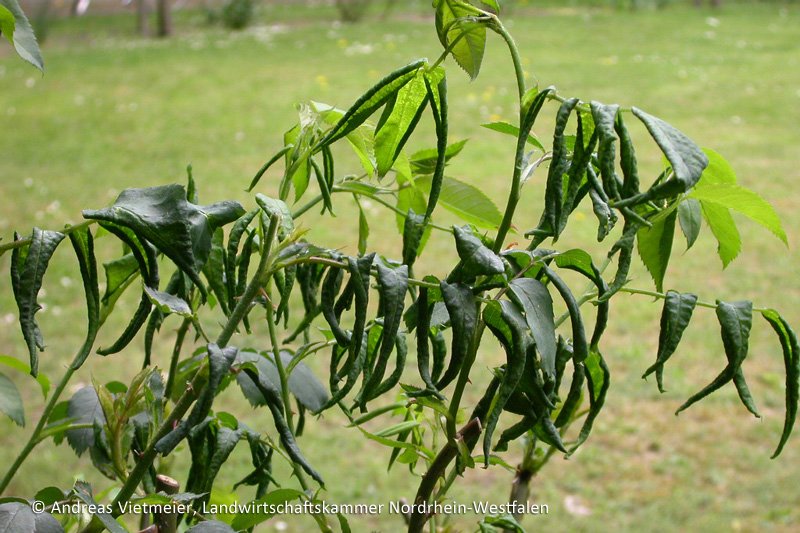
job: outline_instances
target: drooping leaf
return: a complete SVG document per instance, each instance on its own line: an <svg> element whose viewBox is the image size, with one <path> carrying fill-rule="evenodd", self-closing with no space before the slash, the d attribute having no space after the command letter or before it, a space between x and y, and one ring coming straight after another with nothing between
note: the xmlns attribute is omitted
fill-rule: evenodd
<svg viewBox="0 0 800 533"><path fill-rule="evenodd" d="M19 322L29 351L31 374L35 378L38 374L38 351L44 351L44 345L41 331L35 320L35 315L41 308L37 297L42 285L42 281L50 260L58 245L66 236L62 233L34 228L32 233L30 245L23 249L15 248L12 253L11 266L11 278L14 295L19 311ZM19 235L15 234L16 241Z"/></svg>
<svg viewBox="0 0 800 533"><path fill-rule="evenodd" d="M669 161L674 173L673 178L653 187L648 193L651 198L663 198L687 191L697 183L709 162L708 158L701 148L694 143L690 138L666 122L633 106L632 113L643 122L651 135Z"/></svg>
<svg viewBox="0 0 800 533"><path fill-rule="evenodd" d="M555 380L556 338L552 303L552 299L549 292L545 286L537 280L529 278L518 278L509 282L510 293L525 312L525 317L527 324L530 329L538 349L542 356L541 368L547 377Z"/></svg>
<svg viewBox="0 0 800 533"><path fill-rule="evenodd" d="M776 458L782 451L792 432L797 416L800 397L800 344L795 333L786 320L776 311L769 309L761 313L770 324L778 336L783 352L786 376L785 388L786 409L784 426L780 441L771 458Z"/></svg>
<svg viewBox="0 0 800 533"><path fill-rule="evenodd" d="M702 207L698 200L691 198L687 198L678 205L678 217L682 231L686 237L687 243L687 250L694 245L701 229L702 215Z"/></svg>
<svg viewBox="0 0 800 533"><path fill-rule="evenodd" d="M721 259L723 264L723 268L727 267L738 255L741 250L741 238L737 228L728 208L720 205L712 203L700 202L702 209L702 214L718 243L718 254Z"/></svg>
<svg viewBox="0 0 800 533"><path fill-rule="evenodd" d="M677 210L673 210L670 214L653 222L651 227L642 227L637 231L638 251L640 256L655 284L657 291L662 292L664 279L672 250L674 231L677 219Z"/></svg>
<svg viewBox="0 0 800 533"><path fill-rule="evenodd" d="M721 335L728 363L719 375L708 385L688 399L676 412L677 414L706 397L732 380L735 384L742 400L746 407L757 416L749 391L742 377L734 381L735 375L740 372L742 364L747 355L749 347L749 337L752 324L752 301L740 301L729 303L717 300L716 312L721 328Z"/></svg>
<svg viewBox="0 0 800 533"><path fill-rule="evenodd" d="M44 64L40 49L30 24L24 13L20 7L17 0L0 0L0 6L13 16L13 23L6 22L5 26L2 30L5 34L10 26L14 37L12 41L15 48L20 57L43 72ZM12 35L8 34L9 39L11 40Z"/></svg>
<svg viewBox="0 0 800 533"><path fill-rule="evenodd" d="M504 272L504 266L502 260L492 250L485 246L479 238L467 230L454 226L453 229L458 253L461 260L448 279L453 280L470 280L478 276L500 274Z"/></svg>
<svg viewBox="0 0 800 533"><path fill-rule="evenodd" d="M30 374L30 367L26 364L13 357L5 355L0 355L0 364L20 371L26 374ZM45 374L41 373L35 378L40 387L45 400L50 389L50 382L48 377Z"/></svg>
<svg viewBox="0 0 800 533"><path fill-rule="evenodd" d="M583 424L577 440L570 449L569 455L573 454L587 439L593 427L594 422L601 411L603 407L610 384L610 371L602 355L593 347L589 356L584 362L589 393L589 397L590 405L589 412Z"/></svg>
<svg viewBox="0 0 800 533"><path fill-rule="evenodd" d="M204 207L187 202L184 187L175 184L167 186L137 189L128 189L122 192L112 206L99 210L83 210L84 218L112 222L128 228L154 245L188 275L201 291L206 291L199 275L211 250L213 234L217 228L235 220L245 214L243 207L236 201L218 202Z"/></svg>
<svg viewBox="0 0 800 533"><path fill-rule="evenodd" d="M294 223L291 212L285 202L281 200L271 198L259 193L255 196L258 204L267 215L269 217L276 215L280 215L280 223L278 233L278 238L282 241L294 231Z"/></svg>
<svg viewBox="0 0 800 533"><path fill-rule="evenodd" d="M697 295L692 293L680 293L670 290L666 295L662 312L660 326L659 343L656 361L652 366L648 368L642 377L643 379L655 371L659 390L663 393L663 373L664 365L676 350L684 332L690 321L698 299Z"/></svg>
<svg viewBox="0 0 800 533"><path fill-rule="evenodd" d="M428 201L425 213L425 219L430 220L438 202L444 177L444 172L447 162L447 153L449 129L449 107L447 95L447 80L443 70L438 69L426 75L425 80L434 120L437 140L437 157L430 188Z"/></svg>
<svg viewBox="0 0 800 533"><path fill-rule="evenodd" d="M445 176L442 181L439 202L444 208L460 217L461 219L478 227L489 230L496 230L502 222L502 214L492 200L481 190L469 184L456 179ZM416 186L423 191L430 194L432 182L432 176L423 176L414 180Z"/></svg>
<svg viewBox="0 0 800 533"><path fill-rule="evenodd" d="M737 185L729 184L710 184L695 188L688 197L701 201L704 205L713 204L720 207L736 210L769 230L788 246L788 241L779 219L773 207L754 192Z"/></svg>
<svg viewBox="0 0 800 533"><path fill-rule="evenodd" d="M225 270L227 262L226 252L226 248L224 244L224 230L218 227L212 238L212 247L208 259L204 265L202 271L225 316L229 316L230 312L229 302L232 298L228 293L228 286L226 283Z"/></svg>
<svg viewBox="0 0 800 533"><path fill-rule="evenodd" d="M606 196L611 199L615 199L620 196L615 175L616 143L618 139L615 126L619 108L617 104L603 104L592 100L591 107L593 120L598 134L598 155L600 174L602 181L602 188Z"/></svg>
<svg viewBox="0 0 800 533"><path fill-rule="evenodd" d="M477 326L477 309L475 297L469 286L461 283L450 284L443 280L440 285L444 302L450 317L451 324L453 329L451 359L446 371L436 384L436 389L441 390L454 380L458 375L461 369L461 364L466 356L471 344L474 331ZM436 361L434 361L434 367L432 378L436 380Z"/></svg>
<svg viewBox="0 0 800 533"><path fill-rule="evenodd" d="M100 325L100 301L98 279L97 264L94 252L94 241L91 231L88 228L71 232L69 237L77 257L83 283L87 308L87 333L82 352L88 357L97 335ZM73 369L79 368L85 360L75 360L72 364Z"/></svg>
<svg viewBox="0 0 800 533"><path fill-rule="evenodd" d="M301 404L310 411L317 412L330 397L324 385L307 365L301 361L295 365L288 379L289 389ZM270 353L259 353L248 351L241 351L237 356L237 363L251 362L255 365L262 379L267 379L278 391L280 388L280 375ZM245 396L252 405L257 406L266 405L266 400L252 379L245 373L240 372L237 376L237 381L242 389ZM292 361L293 355L287 351L281 351L281 361L286 369Z"/></svg>
<svg viewBox="0 0 800 533"><path fill-rule="evenodd" d="M24 410L22 398L15 384L4 374L0 373L0 410L19 426L24 427L25 423Z"/></svg>

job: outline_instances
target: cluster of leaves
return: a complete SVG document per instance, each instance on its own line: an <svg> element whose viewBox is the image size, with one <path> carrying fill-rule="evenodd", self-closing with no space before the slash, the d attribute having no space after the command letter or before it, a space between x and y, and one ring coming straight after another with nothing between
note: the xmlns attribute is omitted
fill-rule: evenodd
<svg viewBox="0 0 800 533"><path fill-rule="evenodd" d="M0 361L37 376L46 396L50 382L38 373L38 355L45 345L36 321L37 297L51 256L68 234L84 281L88 316L86 340L54 392L24 453L4 478L3 490L33 446L49 438L67 441L78 455L88 452L97 470L120 485L112 504L81 525L86 531L123 530L117 519L127 501L194 502L186 520L193 523L212 495L217 474L239 442L248 443L254 471L236 484L254 487L254 503L319 499L306 477L325 487L321 474L303 455L297 440L305 431L306 417L338 406L362 435L392 449L389 464L426 465L415 503L444 498L455 477L477 463L506 465L497 454L521 438L538 469L555 453L570 455L587 440L609 392L610 373L601 349L601 339L611 319L610 302L619 291L642 292L664 299L657 359L644 375L654 373L662 391L664 366L675 352L697 306L715 308L728 363L713 382L686 401L681 411L732 381L746 409L759 417L743 372L754 311L760 312L779 336L786 367L786 423L775 456L785 447L798 411L800 348L791 326L773 309L755 309L751 302L700 302L695 294L662 291L677 224L693 246L704 218L717 240L724 266L737 255L741 244L729 210L740 211L787 241L774 210L758 196L736 184L733 172L719 154L701 148L674 127L640 109L562 98L553 87L526 89L518 67L520 116L518 125L496 122L485 127L517 139L508 203L502 213L480 189L445 174L448 163L464 149L465 140L448 145L448 93L443 60L450 55L474 79L479 73L488 31L501 35L519 68L517 49L497 16L498 2L434 1L437 33L446 51L437 62L416 61L383 77L345 112L319 102L300 106L299 124L285 132L284 147L257 172L249 188L254 190L273 165L284 162L276 199L257 193L251 212L234 201L200 205L191 171L187 188L177 185L123 191L111 207L84 211L85 223L57 232L38 229L11 244L11 278L30 366L6 357ZM98 332L126 290L141 286L139 305L115 342L96 351L107 356L125 350L143 329L144 369L130 382L93 383L59 404L59 393L92 352ZM333 215L343 192L359 212L357 254L351 256L306 242L294 221L316 205ZM504 246L524 184L548 160L543 213L526 247ZM555 249L580 204L589 203L598 220L598 241L617 235L600 265L583 249ZM369 252L369 222L361 204L369 199L396 213L403 255L394 259ZM234 380L251 406L268 409L278 437L258 433L215 406L215 398ZM472 409L461 402L488 329L507 356ZM629 113L642 123L665 158L664 169L644 187L626 119ZM454 239L453 265L446 275L415 276L414 267L434 229ZM192 461L180 494L159 493L156 458L169 455L185 440ZM167 372L163 373L151 362L152 348L163 324L171 314L181 319ZM436 132L437 147L407 155L404 148L428 109ZM94 245L98 235L123 245L123 255L104 264L105 294L100 296ZM24 420L20 395L12 381L0 374L0 408L21 426ZM629 289L628 276L636 245L658 292ZM557 102L555 128L549 150L531 132L547 102ZM269 518L270 514L232 516L230 525L207 519L193 530L241 531ZM244 334L231 346L234 332L250 333L252 312L265 313L269 341L251 349ZM289 462L303 491L283 487L272 476L272 460L276 453ZM82 482L66 492L50 487L42 500L94 502L90 486ZM337 172L332 145L346 140L361 167L358 173ZM27 501L11 500L0 508L1 520L33 520ZM512 516L481 520L480 531L523 530ZM214 341L207 335L199 317L215 311L225 323ZM303 362L330 353L327 386ZM438 204L463 220L464 226L445 227L433 221ZM561 276L567 270L587 278L590 289L578 295ZM373 433L365 427L389 413L403 420ZM409 531L420 531L430 517L418 511L409 517ZM588 301L597 306L590 334L580 309ZM416 352L417 376L406 373L409 341ZM36 531L61 531L55 521L36 517ZM186 357L182 353L191 330L199 347ZM165 262L173 267L163 288L160 273ZM401 401L390 405L376 401L399 392ZM314 514L321 531L330 531L326 516ZM618 266L612 279L604 271L615 257ZM301 203L312 188L312 176L319 194ZM349 530L345 516L338 516L343 531ZM131 499L140 487L145 499ZM469 410L466 426L456 428ZM569 318L569 331L558 327Z"/></svg>

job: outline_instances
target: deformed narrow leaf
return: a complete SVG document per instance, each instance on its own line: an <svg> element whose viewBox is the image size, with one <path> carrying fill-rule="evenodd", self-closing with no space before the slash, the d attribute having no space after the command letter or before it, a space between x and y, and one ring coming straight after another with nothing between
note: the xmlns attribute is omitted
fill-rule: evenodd
<svg viewBox="0 0 800 533"><path fill-rule="evenodd" d="M87 358L96 338L100 325L100 301L98 279L97 264L94 252L94 242L91 231L88 228L71 232L69 236L78 260L83 283L87 308L87 333L82 350ZM71 365L73 369L79 368L85 360L85 356L83 360L75 360Z"/></svg>
<svg viewBox="0 0 800 533"><path fill-rule="evenodd" d="M155 290L145 285L143 287L151 303L156 306L159 311L164 314L175 314L187 318L193 318L194 314L188 303L179 297L163 292Z"/></svg>
<svg viewBox="0 0 800 533"><path fill-rule="evenodd" d="M660 327L659 342L656 361L652 366L648 368L642 377L645 378L655 371L659 390L663 393L663 371L665 363L675 352L684 332L690 321L698 299L697 295L692 293L681 293L670 290L666 295L662 312Z"/></svg>
<svg viewBox="0 0 800 533"><path fill-rule="evenodd" d="M588 387L590 405L589 412L584 422L577 440L570 449L569 455L573 454L587 439L592 429L593 425L603 406L610 384L610 371L602 355L593 347L591 353L584 362Z"/></svg>
<svg viewBox="0 0 800 533"><path fill-rule="evenodd" d="M520 131L519 127L506 122L498 121L493 123L482 124L481 126L490 130L502 133L518 138ZM533 134L529 133L526 139L527 143L531 144L543 152L546 152L543 146Z"/></svg>
<svg viewBox="0 0 800 533"><path fill-rule="evenodd" d="M12 253L11 266L11 278L14 295L19 311L19 321L28 349L30 358L31 376L38 376L38 356L37 351L44 351L44 345L41 331L35 320L35 315L41 308L37 298L42 285L42 281L50 260L58 245L66 237L62 233L34 228L30 245L23 249L15 248ZM15 241L20 236L15 233Z"/></svg>
<svg viewBox="0 0 800 533"><path fill-rule="evenodd" d="M500 257L482 243L480 239L469 231L458 227L453 228L458 253L461 261L451 274L450 280L466 280L473 279L478 276L500 274L504 272L504 266Z"/></svg>
<svg viewBox="0 0 800 533"><path fill-rule="evenodd" d="M687 241L687 250L693 246L701 230L702 214L702 208L698 200L691 198L687 198L678 205L678 217L681 229L685 236Z"/></svg>
<svg viewBox="0 0 800 533"><path fill-rule="evenodd" d="M771 458L776 458L782 451L792 432L797 416L800 397L800 346L796 334L785 319L776 310L768 309L761 314L768 321L778 336L783 352L786 376L785 392L786 404L785 420L782 435L779 443Z"/></svg>
<svg viewBox="0 0 800 533"><path fill-rule="evenodd" d="M454 380L458 375L461 369L461 365L470 347L478 319L476 301L471 289L468 285L460 283L450 284L443 280L440 285L444 302L450 317L451 324L453 329L451 359L446 371L436 384L436 389L441 390ZM436 375L435 362L433 376Z"/></svg>

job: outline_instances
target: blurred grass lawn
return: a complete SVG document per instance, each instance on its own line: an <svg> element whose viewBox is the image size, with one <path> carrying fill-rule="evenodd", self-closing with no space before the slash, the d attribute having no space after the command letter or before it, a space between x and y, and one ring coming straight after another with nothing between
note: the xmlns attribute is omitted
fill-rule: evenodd
<svg viewBox="0 0 800 533"><path fill-rule="evenodd" d="M14 229L26 234L33 225L53 229L80 218L80 209L107 206L121 189L185 181L185 165L193 163L203 203L233 198L254 206L244 189L256 169L282 145L282 133L296 121L294 103L315 100L346 107L379 77L413 59L441 53L430 20L416 12L357 26L339 26L330 7L261 7L258 26L236 34L205 27L202 12L178 12L176 38L146 41L133 35L134 16L100 16L54 21L44 51L47 69L44 78L0 47L0 166L0 236L9 240ZM733 5L715 12L678 7L656 12L517 11L507 22L525 58L525 68L542 86L555 85L564 95L637 106L668 121L731 161L742 184L757 191L775 206L790 238L790 250L755 224L741 218L744 251L722 277L714 243L706 227L696 247L683 256L684 243L677 237L667 288L698 292L702 299L747 299L779 309L794 326L800 326L798 271L800 150L800 10L796 5ZM782 356L767 324L757 317L745 370L764 420L750 418L729 386L676 418L671 415L684 399L710 381L725 364L714 314L701 309L664 376L669 393L659 396L654 383L638 379L654 358L660 305L642 297L619 296L612 307L613 322L603 347L614 381L605 410L585 448L567 462L555 458L532 484L532 502L549 505L550 514L524 520L530 530L571 531L792 531L800 526L800 489L796 481L800 439L794 436L778 461L768 459L779 438L783 420ZM483 187L498 204L504 203L514 141L478 126L493 119L514 120L514 76L500 39L491 38L481 77L473 84L449 61L452 139L472 138L448 173ZM329 501L340 503L383 503L413 496L417 482L398 467L386 474L386 452L341 429L342 417L328 414L308 426L300 445L328 481ZM38 317L49 349L42 355L42 369L54 382L82 339L83 304L79 278L66 246L59 251L45 281L44 310ZM46 484L69 487L78 472L101 488L107 486L85 458L78 461L67 447L44 443L25 464L9 492L27 497ZM472 471L451 494L456 501L505 501L512 475L499 468ZM26 400L28 428L21 431L0 416L0 464L9 464L22 446L43 405L34 383L14 374ZM352 252L357 223L343 197L335 223L310 217L311 241ZM132 375L140 365L139 343L126 353L90 362L78 375L75 385L120 378L120 367ZM0 299L0 353L27 358L5 281ZM392 214L370 209L374 249L391 256L400 251ZM450 238L433 239L416 271L442 275L453 248ZM217 407L241 415L255 428L273 432L267 413L252 413L233 389L224 393ZM592 213L585 212L585 222L573 221L558 247L588 244L599 256ZM542 197L541 173L525 187L519 228L534 226ZM351 517L353 530L401 531L399 516ZM250 469L248 452L239 448L217 482L224 490ZM642 174L656 176L660 155L637 127ZM476 366L476 390L502 355L492 346ZM173 334L167 321L156 361L165 367ZM460 516L451 521L459 530L474 531L476 516ZM429 126L409 150L434 146ZM637 263L633 285L651 288L644 269ZM122 320L105 330L99 343L107 345L123 325ZM545 137L555 108L549 105L538 131ZM289 522L290 531L310 531L312 521ZM258 191L274 195L277 181L264 179ZM515 465L522 450L512 445L506 461ZM9 257L3 256L0 267L6 280ZM588 517L575 512L576 502L592 513ZM138 297L128 295L127 310L131 312Z"/></svg>

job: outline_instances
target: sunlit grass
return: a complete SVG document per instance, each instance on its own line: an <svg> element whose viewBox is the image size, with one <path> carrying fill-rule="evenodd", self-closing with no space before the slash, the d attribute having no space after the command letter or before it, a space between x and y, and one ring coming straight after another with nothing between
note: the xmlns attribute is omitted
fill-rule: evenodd
<svg viewBox="0 0 800 533"><path fill-rule="evenodd" d="M0 47L0 173L0 236L7 241L15 228L25 234L32 225L51 228L80 219L80 209L106 206L122 188L184 182L186 164L193 164L202 203L234 198L254 206L245 189L254 171L282 145L282 133L296 121L294 103L313 100L345 107L383 74L417 57L436 58L441 51L430 21L413 12L387 21L355 26L334 25L332 9L295 7L261 11L261 26L235 34L204 26L202 12L180 12L176 37L165 42L135 37L132 17L107 16L54 22L45 48L46 75L42 77ZM790 250L760 228L742 218L743 253L723 276L708 229L689 253L678 238L666 287L699 293L702 299L748 299L780 309L791 323L800 326L797 248L800 243L798 118L800 108L800 10L783 4L771 6L732 6L718 12L675 8L658 12L517 11L507 23L523 53L530 83L557 86L561 94L637 106L660 116L729 159L744 184L775 204L790 238ZM549 505L550 515L526 518L528 526L559 531L793 530L800 521L793 467L800 457L795 437L778 461L768 459L780 435L783 413L782 357L766 323L756 321L746 370L764 421L756 421L740 406L734 390L724 389L676 418L671 413L693 392L713 379L725 363L714 314L701 309L665 374L667 394L659 395L654 383L638 379L654 357L660 305L640 296L619 296L611 308L615 320L602 347L613 374L608 405L586 447L567 462L556 458L532 484L532 501ZM447 172L481 186L500 205L505 199L514 141L479 126L493 119L514 120L515 82L500 40L491 38L482 76L472 84L450 63L451 139L472 139ZM399 466L385 474L388 453L342 429L343 417L330 414L310 423L300 445L328 481L329 499L341 503L382 503L413 495L417 482ZM82 340L83 303L78 272L63 246L45 280L44 311L38 316L48 347L41 366L54 382ZM107 486L85 458L78 462L68 448L44 443L23 468L10 491L29 498L44 485L70 486L77 472L101 487ZM451 494L456 501L505 501L513 474L495 468L473 471ZM334 223L310 216L311 239L353 254L357 222L343 197ZM16 373L11 376L25 393L28 428L20 431L2 416L1 463L8 464L16 455L43 405L35 383ZM136 348L109 358L96 357L76 376L76 385L118 378L121 367L132 375L142 363ZM1 284L0 352L26 359L7 284ZM369 209L375 249L396 257L401 245L392 214ZM440 236L431 242L416 271L446 274L453 248L451 238ZM580 245L597 251L593 215L587 211L582 222L574 219L558 246L562 249ZM232 388L220 398L219 408L244 416L253 428L274 432L267 413L249 411ZM536 224L542 194L540 174L525 187L519 233ZM660 156L639 127L636 134L644 176L656 176ZM401 530L399 516L352 517L353 530ZM228 488L251 468L244 447L222 473L219 487ZM475 390L485 383L488 367L503 360L493 343L476 365ZM165 367L176 322L166 321L155 361ZM412 140L411 150L433 147L432 129L426 125L421 139ZM106 346L125 324L123 316L100 337ZM634 285L651 288L643 267L636 265ZM472 531L476 516L455 517L457 527ZM258 191L274 195L277 181L265 178ZM312 522L289 522L290 531L309 531ZM507 461L516 465L521 449L512 445ZM539 130L545 142L552 105ZM589 517L574 513L577 503L593 512ZM122 311L132 312L137 300L131 297ZM214 332L216 316L206 326ZM311 362L322 372L325 362Z"/></svg>

